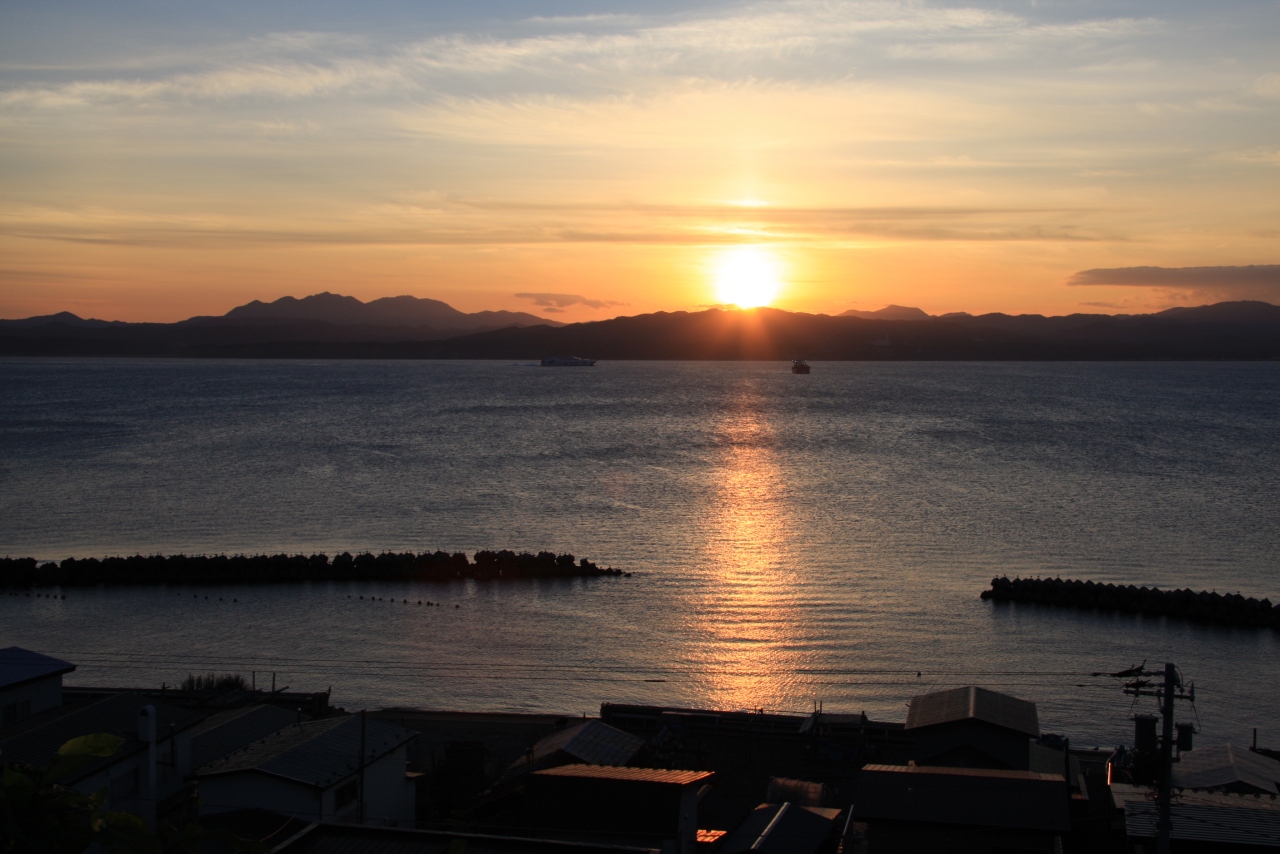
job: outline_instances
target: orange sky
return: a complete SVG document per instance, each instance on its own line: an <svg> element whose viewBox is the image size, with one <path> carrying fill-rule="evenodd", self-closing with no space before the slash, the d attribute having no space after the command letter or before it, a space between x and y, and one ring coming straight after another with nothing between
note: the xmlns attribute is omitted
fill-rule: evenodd
<svg viewBox="0 0 1280 854"><path fill-rule="evenodd" d="M745 245L777 281L779 308L830 313L895 303L940 312L1134 312L1237 298L1280 299L1280 65L1273 47L1280 9L1273 3L1092 5L798 2L722 6L565 2L534 18L527 5L496 3L480 12L427 13L402 3L374 3L359 17L324 2L297 14L228 2L221 17L195 5L135 22L148 8L127 2L86 8L74 24L40 3L14 2L0 9L0 318L66 311L109 319L169 321L226 311L249 300L332 291L365 299L403 294L441 299L465 311L512 308L575 321L714 304L725 251Z"/></svg>

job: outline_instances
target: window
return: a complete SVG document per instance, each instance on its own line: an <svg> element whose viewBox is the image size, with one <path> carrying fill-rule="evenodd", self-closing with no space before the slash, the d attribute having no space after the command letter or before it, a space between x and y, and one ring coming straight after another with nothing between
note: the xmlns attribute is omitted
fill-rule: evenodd
<svg viewBox="0 0 1280 854"><path fill-rule="evenodd" d="M334 811L339 812L355 801L357 796L357 780L352 780L337 788L334 795Z"/></svg>
<svg viewBox="0 0 1280 854"><path fill-rule="evenodd" d="M30 700L24 700L13 703L6 704L0 714L0 725L6 726L26 718L30 716Z"/></svg>

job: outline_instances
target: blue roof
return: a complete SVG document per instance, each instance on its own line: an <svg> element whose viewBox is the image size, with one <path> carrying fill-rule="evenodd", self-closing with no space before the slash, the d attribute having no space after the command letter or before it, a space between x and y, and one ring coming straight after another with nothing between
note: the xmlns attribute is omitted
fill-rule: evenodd
<svg viewBox="0 0 1280 854"><path fill-rule="evenodd" d="M296 713L270 705L262 705L231 710L214 714L192 729L191 738L193 767L198 768L222 758L296 722Z"/></svg>
<svg viewBox="0 0 1280 854"><path fill-rule="evenodd" d="M19 647L15 646L0 650L0 688L7 688L45 677L74 671L76 666L68 662Z"/></svg>
<svg viewBox="0 0 1280 854"><path fill-rule="evenodd" d="M361 723L357 715L292 724L196 771L200 777L251 771L263 773L320 788L327 788L357 772L360 760ZM370 717L365 723L365 764L371 763L417 737L419 733Z"/></svg>

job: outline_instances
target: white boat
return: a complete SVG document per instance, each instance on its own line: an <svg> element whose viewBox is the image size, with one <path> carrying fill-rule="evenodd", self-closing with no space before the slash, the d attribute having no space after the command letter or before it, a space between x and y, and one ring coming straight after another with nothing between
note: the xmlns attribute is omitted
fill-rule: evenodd
<svg viewBox="0 0 1280 854"><path fill-rule="evenodd" d="M595 366L596 360L592 359L588 359L572 356L555 356L542 359L541 366L555 366L559 367L572 366Z"/></svg>

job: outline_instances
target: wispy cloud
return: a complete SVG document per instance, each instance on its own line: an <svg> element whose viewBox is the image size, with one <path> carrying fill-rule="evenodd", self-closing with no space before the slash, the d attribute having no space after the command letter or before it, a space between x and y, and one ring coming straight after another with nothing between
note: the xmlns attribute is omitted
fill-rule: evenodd
<svg viewBox="0 0 1280 854"><path fill-rule="evenodd" d="M1183 267L1171 268L1148 266L1086 270L1078 272L1067 280L1069 286L1117 286L1151 288L1175 291L1202 298L1275 301L1280 300L1280 264L1263 265Z"/></svg>
<svg viewBox="0 0 1280 854"><path fill-rule="evenodd" d="M0 250L9 266L56 271L73 256L82 269L158 270L195 248L260 264L260 281L274 281L329 250L370 281L451 281L462 291L480 281L507 300L517 288L540 309L583 311L617 299L652 310L656 296L700 288L716 246L772 243L806 282L792 291L819 306L856 285L868 298L888 281L1061 281L1091 246L1111 265L1189 257L1256 260L1278 233L1270 181L1279 162L1273 119L1280 78L1269 40L1278 10L1254 4L1227 18L1192 4L1089 5L918 0L701 0L664 12L516 18L521 4L419 5L413 15L372 0L355 16L323 4L307 13L248 11L231 25L195 26L189 9L136 34L91 3L73 28L36 3L31 32L16 34L0 63ZM1228 286L1189 280L1150 289ZM1053 298L1070 305L1082 293L1058 287ZM1270 284L1229 280L1236 293Z"/></svg>
<svg viewBox="0 0 1280 854"><path fill-rule="evenodd" d="M453 245L637 244L683 246L753 243L828 244L867 239L897 242L1085 242L1123 238L1091 222L1094 212L1085 208L929 207L805 207L690 204L680 205L538 203L430 198L427 205L378 205L347 213L340 224L328 218L285 224L269 213L259 218L213 214L162 215L98 207L66 209L18 205L0 215L0 235L90 244L164 247L228 244ZM527 293L520 298L553 300L563 297L591 305L575 294Z"/></svg>
<svg viewBox="0 0 1280 854"><path fill-rule="evenodd" d="M559 313L572 306L579 305L595 309L601 309L628 305L625 302L590 298L575 294L553 293L515 293L515 298L519 299L530 300L537 306L541 307L545 313Z"/></svg>
<svg viewBox="0 0 1280 854"><path fill-rule="evenodd" d="M536 19L523 27L536 32L503 36L469 33L440 35L392 46L349 35L309 32L276 33L179 57L171 54L156 56L153 67L81 69L82 78L69 82L15 85L0 92L0 107L52 109L129 102L154 106L161 102L262 98L297 100L351 93L398 94L434 101L443 95L484 98L497 94L574 93L604 97L641 90L659 80L790 80L829 81L861 76L850 57L973 61L1035 50L1046 45L1082 47L1127 38L1158 26L1155 22L1125 18L1089 20L1060 24L1035 24L1020 16L990 9L941 7L917 2L792 0L735 7L715 15L670 17L604 16L589 18Z"/></svg>

